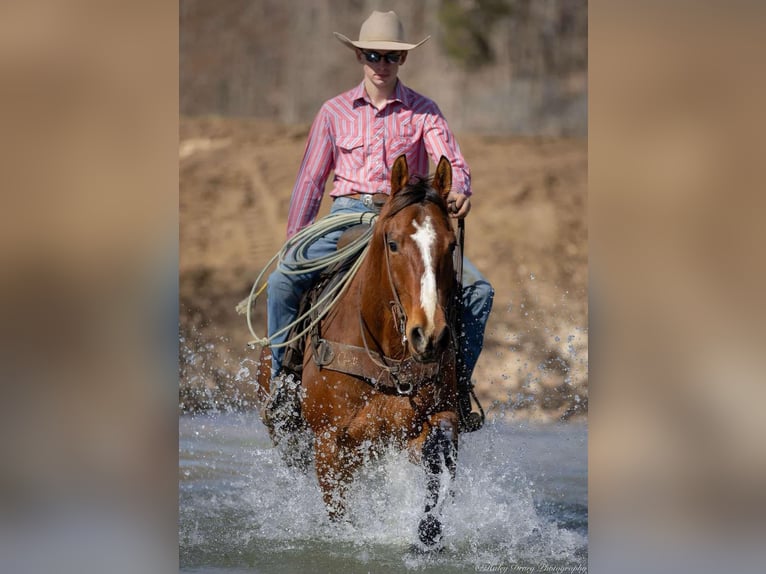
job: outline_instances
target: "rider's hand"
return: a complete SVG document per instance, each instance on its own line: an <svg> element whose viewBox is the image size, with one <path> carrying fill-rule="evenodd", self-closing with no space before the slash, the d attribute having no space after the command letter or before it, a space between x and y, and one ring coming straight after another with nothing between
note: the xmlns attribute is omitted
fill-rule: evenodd
<svg viewBox="0 0 766 574"><path fill-rule="evenodd" d="M460 219L465 218L468 214L471 208L470 197L464 195L456 192L450 192L447 197L448 209L450 213L450 217Z"/></svg>

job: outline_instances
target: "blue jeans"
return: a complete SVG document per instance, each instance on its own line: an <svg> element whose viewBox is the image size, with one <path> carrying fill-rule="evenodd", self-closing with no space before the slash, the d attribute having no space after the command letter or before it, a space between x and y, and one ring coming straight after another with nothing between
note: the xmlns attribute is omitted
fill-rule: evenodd
<svg viewBox="0 0 766 574"><path fill-rule="evenodd" d="M487 280L465 257L463 263L463 308L462 319L464 330L460 335L459 348L459 356L465 363L465 374L470 378L482 349L485 329L492 305L494 290ZM267 289L268 323L268 337L296 319L301 297L313 284L319 273L315 272L295 275L285 274L281 265L269 276ZM307 250L306 256L310 258L321 257L333 253L343 230L338 230L327 234L313 242ZM340 196L333 201L330 214L355 213L362 213L370 211L360 200ZM272 347L272 374L278 373L281 367L285 349ZM288 332L272 338L272 343L280 343L286 341ZM289 265L292 259L289 252L284 261Z"/></svg>

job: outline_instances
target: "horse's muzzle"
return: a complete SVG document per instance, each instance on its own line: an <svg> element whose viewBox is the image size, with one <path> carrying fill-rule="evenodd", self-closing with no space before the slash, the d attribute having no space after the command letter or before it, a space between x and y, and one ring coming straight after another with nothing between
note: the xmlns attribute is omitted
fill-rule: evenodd
<svg viewBox="0 0 766 574"><path fill-rule="evenodd" d="M414 360L421 363L430 363L435 362L446 347L449 337L449 330L446 325L435 335L430 337L426 336L422 328L418 324L410 329L409 334L409 341L411 353Z"/></svg>

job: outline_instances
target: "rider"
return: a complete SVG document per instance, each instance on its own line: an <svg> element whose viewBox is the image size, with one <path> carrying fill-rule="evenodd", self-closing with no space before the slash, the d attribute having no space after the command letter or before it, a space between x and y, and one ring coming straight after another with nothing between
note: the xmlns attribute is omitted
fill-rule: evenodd
<svg viewBox="0 0 766 574"><path fill-rule="evenodd" d="M390 168L398 155L405 154L412 173L427 174L429 157L436 163L443 154L449 159L452 167L452 189L447 200L453 218L465 218L471 208L470 171L444 117L434 102L405 86L397 77L399 68L407 61L408 52L426 42L430 36L415 44L405 42L402 25L396 13L374 11L361 26L358 42L336 32L335 36L345 45L354 50L357 60L363 67L363 81L354 88L326 102L321 108L312 125L290 204L287 231L288 238L315 221L329 173L334 170L331 214L373 211L373 194L390 194ZM462 334L459 346L458 366L459 413L462 430L469 431L481 427L478 415L471 412L471 375L482 348L485 327L491 309L494 292L490 284L469 261L464 259L463 274ZM318 273L286 274L280 265L270 276L268 282L268 337L296 319L300 300L316 279ZM272 347L272 395L266 409L273 414L279 405L296 401L295 390L284 384L281 375L284 348ZM334 251L342 231L336 231L319 238L308 250L309 257L321 257ZM287 334L272 337L272 343L285 342Z"/></svg>

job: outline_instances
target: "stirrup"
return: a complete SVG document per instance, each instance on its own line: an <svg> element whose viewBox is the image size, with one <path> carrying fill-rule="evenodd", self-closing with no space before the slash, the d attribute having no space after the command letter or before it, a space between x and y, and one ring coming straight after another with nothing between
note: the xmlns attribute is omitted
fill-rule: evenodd
<svg viewBox="0 0 766 574"><path fill-rule="evenodd" d="M460 399L459 416L459 432L465 433L474 432L482 428L485 421L485 414L481 405L473 390L473 385L468 390L468 396ZM474 412L471 410L472 406L472 397L479 409L479 412Z"/></svg>
<svg viewBox="0 0 766 574"><path fill-rule="evenodd" d="M475 412L471 412L461 417L459 423L459 431L465 433L474 432L481 429L484 423L484 417L479 413Z"/></svg>

